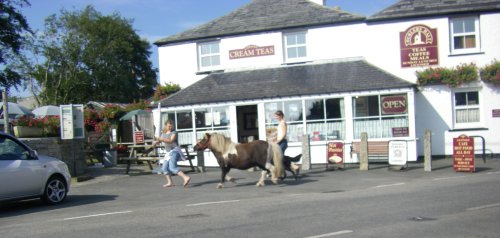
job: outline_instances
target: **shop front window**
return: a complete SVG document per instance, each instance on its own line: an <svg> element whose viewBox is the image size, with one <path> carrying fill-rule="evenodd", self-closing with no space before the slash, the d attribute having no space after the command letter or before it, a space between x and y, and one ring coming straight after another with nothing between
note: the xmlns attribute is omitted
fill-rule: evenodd
<svg viewBox="0 0 500 238"><path fill-rule="evenodd" d="M169 112L161 112L161 123L160 130L163 130L164 125L167 120L173 121L174 126L174 130L176 130L178 134L177 140L179 145L188 144L192 144L192 132L193 128L192 123L192 115L190 109L185 111Z"/></svg>
<svg viewBox="0 0 500 238"><path fill-rule="evenodd" d="M230 137L229 107L210 107L208 108L201 108L195 110L196 135L196 140L202 139L205 133L209 133L216 132L225 135L226 137Z"/></svg>
<svg viewBox="0 0 500 238"><path fill-rule="evenodd" d="M380 138L401 137L405 137L409 136L408 106L407 99L407 94L393 94L389 95L382 95L360 96L353 98L354 126L354 138L359 140L361 133L366 132L369 138Z"/></svg>
<svg viewBox="0 0 500 238"><path fill-rule="evenodd" d="M310 137L311 142L312 141L339 140L344 138L345 134L344 105L343 99L336 98L334 99L325 99L305 100L305 106L307 133Z"/></svg>
<svg viewBox="0 0 500 238"><path fill-rule="evenodd" d="M277 136L277 125L278 123L274 115L277 110L283 111L285 115L285 120L287 124L287 140L290 142L297 142L301 141L303 133L304 133L302 116L303 112L302 107L302 100L297 100L293 101L265 103L266 133L266 137L268 141L274 141Z"/></svg>

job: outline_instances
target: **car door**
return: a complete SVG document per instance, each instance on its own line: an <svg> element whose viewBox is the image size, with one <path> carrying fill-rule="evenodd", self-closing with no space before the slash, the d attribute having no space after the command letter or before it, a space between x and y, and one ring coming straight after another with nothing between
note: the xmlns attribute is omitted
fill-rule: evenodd
<svg viewBox="0 0 500 238"><path fill-rule="evenodd" d="M30 150L20 143L14 138L2 135L0 135L0 182L2 185L0 189L0 199L5 199L21 197L34 196L39 195L45 181L43 177L44 170L43 166L37 158L30 157Z"/></svg>

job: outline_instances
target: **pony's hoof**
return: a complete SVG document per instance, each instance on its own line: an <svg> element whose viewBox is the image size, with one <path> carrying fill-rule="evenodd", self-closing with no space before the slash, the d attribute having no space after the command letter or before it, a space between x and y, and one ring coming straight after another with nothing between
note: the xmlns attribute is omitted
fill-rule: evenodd
<svg viewBox="0 0 500 238"><path fill-rule="evenodd" d="M217 189L221 189L225 186L222 184L218 184L217 187Z"/></svg>
<svg viewBox="0 0 500 238"><path fill-rule="evenodd" d="M258 187L262 187L266 184L263 183L260 183L260 182L255 185Z"/></svg>
<svg viewBox="0 0 500 238"><path fill-rule="evenodd" d="M280 181L276 178L275 178L271 180L274 184L278 184L279 182Z"/></svg>

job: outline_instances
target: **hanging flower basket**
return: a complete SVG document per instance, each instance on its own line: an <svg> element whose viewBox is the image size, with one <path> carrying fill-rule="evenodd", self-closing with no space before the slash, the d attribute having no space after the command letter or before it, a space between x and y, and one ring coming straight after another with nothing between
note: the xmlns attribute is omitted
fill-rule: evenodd
<svg viewBox="0 0 500 238"><path fill-rule="evenodd" d="M496 85L500 85L500 62L496 60L495 60L489 65L487 65L480 70L481 79L485 82L491 83Z"/></svg>
<svg viewBox="0 0 500 238"><path fill-rule="evenodd" d="M418 85L422 86L427 85L436 85L443 84L447 85L451 87L456 87L464 83L470 82L478 80L478 71L476 65L472 63L468 64L462 64L453 68L445 68L441 67L433 68L428 68L424 70L420 71L416 71Z"/></svg>

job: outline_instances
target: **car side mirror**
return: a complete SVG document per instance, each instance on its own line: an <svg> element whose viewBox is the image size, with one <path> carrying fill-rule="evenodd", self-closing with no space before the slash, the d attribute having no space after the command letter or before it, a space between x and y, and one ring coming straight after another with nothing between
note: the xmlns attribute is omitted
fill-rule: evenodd
<svg viewBox="0 0 500 238"><path fill-rule="evenodd" d="M30 150L29 156L30 158L28 159L34 160L38 159L38 154L36 150Z"/></svg>

